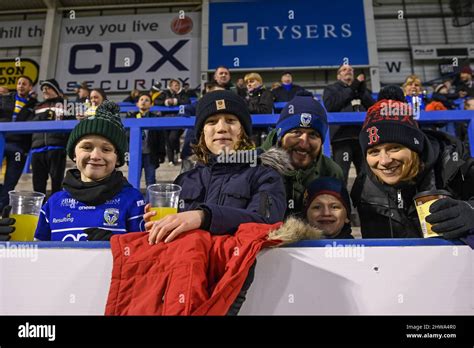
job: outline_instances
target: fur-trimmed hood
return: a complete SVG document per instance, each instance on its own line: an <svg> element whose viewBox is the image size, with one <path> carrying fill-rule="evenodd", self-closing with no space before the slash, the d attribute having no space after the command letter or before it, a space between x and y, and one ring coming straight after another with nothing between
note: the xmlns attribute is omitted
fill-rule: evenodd
<svg viewBox="0 0 474 348"><path fill-rule="evenodd" d="M278 240L282 242L277 246L281 246L294 243L303 240L325 239L326 238L323 233L323 231L318 228L314 227L310 225L304 221L294 217L289 217L279 228L270 232L268 236L268 240Z"/></svg>
<svg viewBox="0 0 474 348"><path fill-rule="evenodd" d="M291 163L289 155L284 149L273 147L265 152L259 153L258 156L259 162L263 165L275 169L280 175L285 176L289 175L294 169ZM261 149L257 149L257 151L261 152Z"/></svg>

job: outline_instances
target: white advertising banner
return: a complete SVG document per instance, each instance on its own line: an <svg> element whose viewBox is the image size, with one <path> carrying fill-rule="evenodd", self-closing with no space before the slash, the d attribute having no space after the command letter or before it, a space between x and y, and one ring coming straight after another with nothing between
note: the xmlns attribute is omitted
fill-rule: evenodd
<svg viewBox="0 0 474 348"><path fill-rule="evenodd" d="M39 20L13 21L0 21L0 48L13 47L19 47L40 46L42 45L44 30L45 20Z"/></svg>
<svg viewBox="0 0 474 348"><path fill-rule="evenodd" d="M154 83L161 82L164 88L169 80L173 78L188 83L194 88L199 82L200 13L183 13L94 17L69 19L64 19L62 23L56 77L62 88L67 92L71 92L75 84L85 81L92 87L99 87L106 91L127 92L133 89L149 90Z"/></svg>

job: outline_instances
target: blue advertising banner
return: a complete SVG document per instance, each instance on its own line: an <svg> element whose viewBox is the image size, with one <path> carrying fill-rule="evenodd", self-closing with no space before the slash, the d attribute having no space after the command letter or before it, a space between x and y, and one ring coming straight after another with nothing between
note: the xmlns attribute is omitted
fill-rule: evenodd
<svg viewBox="0 0 474 348"><path fill-rule="evenodd" d="M208 69L214 69L221 64L233 68L268 68L338 66L345 63L352 65L369 65L363 0L338 0L334 1L320 0L254 0L238 2L213 2L209 4L209 46Z"/></svg>

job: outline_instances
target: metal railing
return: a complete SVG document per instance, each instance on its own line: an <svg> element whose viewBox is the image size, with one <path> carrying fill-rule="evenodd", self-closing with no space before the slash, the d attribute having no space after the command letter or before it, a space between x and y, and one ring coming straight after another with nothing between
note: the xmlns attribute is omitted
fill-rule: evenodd
<svg viewBox="0 0 474 348"><path fill-rule="evenodd" d="M142 136L142 129L177 129L190 128L194 127L195 117L157 117L156 118L126 119L122 120L125 127L130 130L129 159L129 169L128 180L134 187L139 188L140 184L142 152L141 144ZM70 132L79 121L71 121L8 122L0 123L0 159L2 159L5 145L5 133L24 133L47 132ZM422 112L418 123L455 122L468 122L468 136L470 140L470 148L471 154L474 154L474 111L439 111L435 112ZM365 118L366 113L362 112L358 113L328 113L328 121L330 125L341 125L362 124ZM279 118L279 114L269 114L265 115L252 115L253 127L267 127L274 126ZM323 152L328 156L331 154L329 136L329 129L323 147Z"/></svg>

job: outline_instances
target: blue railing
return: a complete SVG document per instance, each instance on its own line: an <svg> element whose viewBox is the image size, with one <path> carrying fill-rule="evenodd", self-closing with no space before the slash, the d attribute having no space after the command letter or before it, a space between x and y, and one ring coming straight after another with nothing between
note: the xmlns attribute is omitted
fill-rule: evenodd
<svg viewBox="0 0 474 348"><path fill-rule="evenodd" d="M139 188L140 184L141 168L141 151L142 129L172 129L193 128L195 121L195 117L159 117L155 118L129 119L123 119L124 127L130 130L130 142L129 151L131 155L129 157L129 171L128 180L134 187ZM78 121L44 121L40 122L12 122L0 123L0 158L3 158L4 147L5 143L5 133L61 132L67 132L72 130ZM437 112L422 112L419 121L422 125L423 123L444 122L456 122L461 121L468 122L468 136L470 140L470 148L471 154L474 154L474 111L439 111ZM362 124L365 118L365 113L329 113L328 118L329 124L336 125ZM252 118L254 127L265 127L274 126L278 119L279 114L270 114L266 115L253 115ZM331 152L330 147L330 142L326 141L323 146L323 152L329 156ZM329 131L325 138L329 140Z"/></svg>

